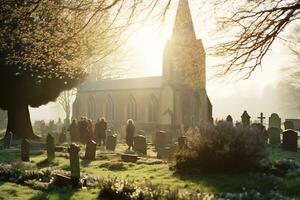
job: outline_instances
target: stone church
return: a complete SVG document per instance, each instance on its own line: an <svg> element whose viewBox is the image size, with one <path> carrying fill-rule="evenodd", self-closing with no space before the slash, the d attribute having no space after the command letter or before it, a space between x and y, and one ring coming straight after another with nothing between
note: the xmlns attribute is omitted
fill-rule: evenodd
<svg viewBox="0 0 300 200"><path fill-rule="evenodd" d="M126 124L127 119L133 119L138 129L151 130L160 128L165 129L175 129L199 124L205 122L212 122L212 106L206 92L206 76L205 51L201 39L197 39L195 32L189 5L188 0L180 0L178 7L173 30L172 35L165 48L163 58L163 76L124 79L108 80L87 81L78 88L78 92L73 107L73 118L79 119L82 116L86 116L94 121L101 117L105 117L111 127L119 129ZM191 84L186 84L190 78L196 79L195 87L191 87ZM188 74L185 70L189 70Z"/></svg>

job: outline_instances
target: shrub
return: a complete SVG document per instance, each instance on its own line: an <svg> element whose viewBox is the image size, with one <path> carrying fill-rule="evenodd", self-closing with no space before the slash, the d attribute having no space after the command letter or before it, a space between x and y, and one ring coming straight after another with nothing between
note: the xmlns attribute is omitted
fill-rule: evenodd
<svg viewBox="0 0 300 200"><path fill-rule="evenodd" d="M254 129L249 128L235 127L231 124L226 122L220 122L215 126L208 126L190 129L187 133L187 147L182 149L177 149L174 155L175 161L175 169L179 172L188 172L192 169L197 169L202 172L213 171L233 171L231 172L256 170L260 162L267 154L265 141L262 133Z"/></svg>

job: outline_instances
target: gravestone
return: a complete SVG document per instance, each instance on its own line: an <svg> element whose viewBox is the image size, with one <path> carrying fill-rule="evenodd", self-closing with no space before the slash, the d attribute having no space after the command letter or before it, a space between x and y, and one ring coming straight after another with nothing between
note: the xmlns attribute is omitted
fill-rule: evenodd
<svg viewBox="0 0 300 200"><path fill-rule="evenodd" d="M95 160L96 154L96 150L97 144L94 140L90 140L86 145L85 158L87 160Z"/></svg>
<svg viewBox="0 0 300 200"><path fill-rule="evenodd" d="M74 143L72 143L69 148L68 151L69 152L70 166L71 175L72 183L73 187L77 187L79 186L80 178L80 170L79 159L79 155L80 147Z"/></svg>
<svg viewBox="0 0 300 200"><path fill-rule="evenodd" d="M294 129L294 125L293 121L286 121L285 120L284 125L285 130L292 129L293 130Z"/></svg>
<svg viewBox="0 0 300 200"><path fill-rule="evenodd" d="M8 134L7 132L4 138L4 148L10 148L10 147L12 143L13 137L13 133L12 132L8 132Z"/></svg>
<svg viewBox="0 0 300 200"><path fill-rule="evenodd" d="M281 130L281 119L277 113L272 113L270 117L269 118L269 128L273 127L277 128Z"/></svg>
<svg viewBox="0 0 300 200"><path fill-rule="evenodd" d="M22 139L21 146L21 160L25 162L29 162L30 158L29 160L30 146L29 141L26 139Z"/></svg>
<svg viewBox="0 0 300 200"><path fill-rule="evenodd" d="M137 135L139 136L135 136L134 139L134 149L137 153L145 155L147 155L147 148L146 137L142 135Z"/></svg>
<svg viewBox="0 0 300 200"><path fill-rule="evenodd" d="M47 145L47 157L48 161L50 161L54 159L55 157L55 146L54 137L50 134L48 134L46 139Z"/></svg>
<svg viewBox="0 0 300 200"><path fill-rule="evenodd" d="M247 112L248 111L244 111L244 112L241 117L242 122L242 126L246 128L246 127L250 127L250 118L251 118Z"/></svg>
<svg viewBox="0 0 300 200"><path fill-rule="evenodd" d="M227 122L233 125L233 119L231 115L228 115L226 118L226 122Z"/></svg>
<svg viewBox="0 0 300 200"><path fill-rule="evenodd" d="M298 145L298 135L296 131L290 130L288 130L283 132L283 138L282 145L283 149L290 151L297 151Z"/></svg>
<svg viewBox="0 0 300 200"><path fill-rule="evenodd" d="M117 137L114 135L110 135L108 136L107 137L106 146L106 150L114 151L116 147L117 141Z"/></svg>
<svg viewBox="0 0 300 200"><path fill-rule="evenodd" d="M282 131L278 128L272 127L268 129L269 144L274 145L280 145L281 143L280 132Z"/></svg>
<svg viewBox="0 0 300 200"><path fill-rule="evenodd" d="M162 148L166 147L170 145L169 140L169 136L167 132L165 131L158 131L157 133L156 131L155 140L155 145L156 149Z"/></svg>
<svg viewBox="0 0 300 200"><path fill-rule="evenodd" d="M265 118L262 112L261 112L259 117L257 118L260 120L260 124L263 125L264 124L264 120L266 117Z"/></svg>
<svg viewBox="0 0 300 200"><path fill-rule="evenodd" d="M178 137L178 147L181 148L186 148L187 144L186 145L187 139L187 137L185 136L182 136Z"/></svg>

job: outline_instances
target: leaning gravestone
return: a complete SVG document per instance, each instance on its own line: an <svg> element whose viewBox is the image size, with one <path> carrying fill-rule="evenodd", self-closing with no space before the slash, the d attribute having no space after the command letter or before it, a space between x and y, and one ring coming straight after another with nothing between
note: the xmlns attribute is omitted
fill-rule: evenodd
<svg viewBox="0 0 300 200"><path fill-rule="evenodd" d="M26 162L30 162L29 161L30 145L28 140L26 139L22 139L21 146L21 157L22 161Z"/></svg>
<svg viewBox="0 0 300 200"><path fill-rule="evenodd" d="M156 131L155 140L155 145L156 149L163 148L169 146L169 137L167 132L165 131L158 131L157 133Z"/></svg>
<svg viewBox="0 0 300 200"><path fill-rule="evenodd" d="M106 150L114 151L116 147L117 141L117 137L114 135L110 135L108 136L107 137L106 146Z"/></svg>
<svg viewBox="0 0 300 200"><path fill-rule="evenodd" d="M47 145L47 157L48 161L50 161L54 159L55 157L55 146L54 137L50 134L48 134L46 139Z"/></svg>
<svg viewBox="0 0 300 200"><path fill-rule="evenodd" d="M248 111L244 111L244 112L241 117L242 122L242 126L246 128L246 127L250 127L250 118L251 118L247 112Z"/></svg>
<svg viewBox="0 0 300 200"><path fill-rule="evenodd" d="M293 130L294 129L294 125L293 121L286 121L285 120L284 125L285 130L292 129Z"/></svg>
<svg viewBox="0 0 300 200"><path fill-rule="evenodd" d="M72 183L73 187L77 187L79 186L80 178L80 170L79 159L79 155L80 147L74 143L72 143L68 149L70 161L70 167Z"/></svg>
<svg viewBox="0 0 300 200"><path fill-rule="evenodd" d="M274 145L280 145L281 143L280 132L282 131L278 128L272 127L268 129L269 144Z"/></svg>
<svg viewBox="0 0 300 200"><path fill-rule="evenodd" d="M13 133L12 132L8 132L8 134L7 132L4 138L4 148L10 148L10 147L12 143L13 137Z"/></svg>
<svg viewBox="0 0 300 200"><path fill-rule="evenodd" d="M97 144L94 140L90 140L86 145L85 158L87 160L95 160L96 154L96 150Z"/></svg>
<svg viewBox="0 0 300 200"><path fill-rule="evenodd" d="M134 149L137 153L145 155L147 155L147 148L146 137L142 135L137 135L139 136L135 136L134 139Z"/></svg>
<svg viewBox="0 0 300 200"><path fill-rule="evenodd" d="M298 145L298 135L296 131L290 130L288 130L283 132L283 140L282 145L283 149L290 151L297 151Z"/></svg>
<svg viewBox="0 0 300 200"><path fill-rule="evenodd" d="M269 128L273 127L277 128L281 130L281 119L277 113L272 113L270 117L269 118Z"/></svg>

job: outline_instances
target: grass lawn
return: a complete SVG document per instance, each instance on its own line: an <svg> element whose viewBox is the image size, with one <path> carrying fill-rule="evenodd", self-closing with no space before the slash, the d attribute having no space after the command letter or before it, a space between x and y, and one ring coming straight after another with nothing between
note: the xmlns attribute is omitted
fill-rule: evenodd
<svg viewBox="0 0 300 200"><path fill-rule="evenodd" d="M275 188L283 195L289 198L300 198L300 170L294 172L289 174L285 177L276 177L271 175L255 174L251 173L245 174L221 174L180 176L171 171L168 163L157 164L151 165L147 164L125 163L121 161L119 153L124 152L127 147L123 144L119 144L115 154L98 148L97 155L99 159L95 161L80 160L82 174L86 173L100 177L116 177L127 180L132 179L139 181L144 181L149 182L163 186L195 191L200 191L212 193L219 192L242 192L244 188L248 190L253 189L262 193L266 193ZM0 199L10 196L14 199L78 199L82 198L89 199L93 199L97 197L99 190L62 191L58 190L51 192L44 192L31 189L27 187L16 185L12 183L0 183ZM51 167L55 169L60 169L69 170L69 160L60 153L58 153L55 160L49 164L46 160L46 152L42 150L38 151L32 151L29 165L33 168L40 168ZM19 162L20 158L20 151L17 147L16 149L0 150L0 163L6 163ZM300 166L300 155L296 152L287 152L280 149L273 149L270 158L271 160L284 159L294 159ZM152 147L148 152L150 157L156 156ZM82 156L85 150L81 150Z"/></svg>

